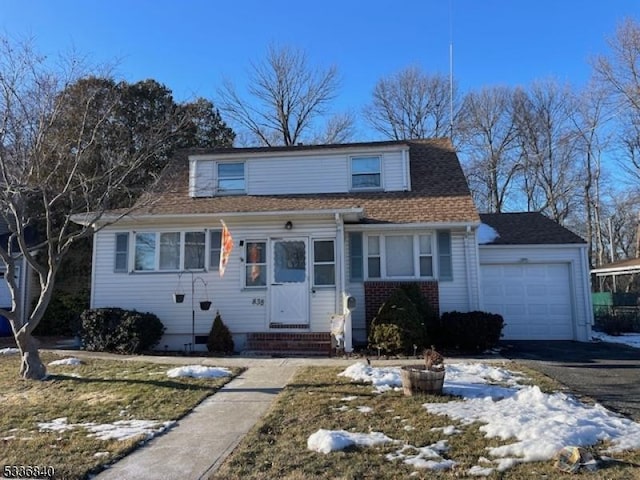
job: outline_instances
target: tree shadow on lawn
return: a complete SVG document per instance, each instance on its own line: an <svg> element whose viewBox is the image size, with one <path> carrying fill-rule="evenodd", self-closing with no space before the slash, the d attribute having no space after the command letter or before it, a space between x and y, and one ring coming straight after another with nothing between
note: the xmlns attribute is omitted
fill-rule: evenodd
<svg viewBox="0 0 640 480"><path fill-rule="evenodd" d="M118 379L114 378L108 379L102 378L78 377L70 375L58 374L50 374L45 381L70 381L88 384L92 383L115 384L138 384L148 386L181 390L190 390L214 392L223 387L227 382L221 385L198 385L194 384L177 382L172 380L153 380L131 379Z"/></svg>

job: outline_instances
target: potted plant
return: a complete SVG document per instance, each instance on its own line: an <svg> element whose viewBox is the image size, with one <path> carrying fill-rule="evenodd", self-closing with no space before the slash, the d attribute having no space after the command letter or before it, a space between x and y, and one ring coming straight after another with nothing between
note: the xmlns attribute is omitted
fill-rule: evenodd
<svg viewBox="0 0 640 480"><path fill-rule="evenodd" d="M424 351L424 365L413 365L402 367L401 374L404 394L410 396L417 394L442 394L445 373L444 360L443 356L432 347Z"/></svg>
<svg viewBox="0 0 640 480"><path fill-rule="evenodd" d="M204 311L209 310L212 304L212 302L208 300L204 300L206 301L200 301L200 309Z"/></svg>

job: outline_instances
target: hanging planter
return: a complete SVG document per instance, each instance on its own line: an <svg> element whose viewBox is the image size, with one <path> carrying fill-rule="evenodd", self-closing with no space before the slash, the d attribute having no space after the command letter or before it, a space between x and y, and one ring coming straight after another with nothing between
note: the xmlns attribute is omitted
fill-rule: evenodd
<svg viewBox="0 0 640 480"><path fill-rule="evenodd" d="M183 303L185 298L185 294L183 293L173 293L174 303Z"/></svg>
<svg viewBox="0 0 640 480"><path fill-rule="evenodd" d="M200 301L200 309L204 311L205 311L209 310L212 304L212 302L208 300L204 301Z"/></svg>
<svg viewBox="0 0 640 480"><path fill-rule="evenodd" d="M185 295L184 290L182 286L181 279L182 274L180 272L178 275L178 280L175 292L173 295L174 303L180 304L179 303L184 303Z"/></svg>

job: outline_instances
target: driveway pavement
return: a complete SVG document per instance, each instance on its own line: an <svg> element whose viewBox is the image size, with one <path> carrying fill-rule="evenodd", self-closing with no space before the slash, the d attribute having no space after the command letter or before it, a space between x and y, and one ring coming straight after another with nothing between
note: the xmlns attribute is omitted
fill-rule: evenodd
<svg viewBox="0 0 640 480"><path fill-rule="evenodd" d="M569 388L574 394L588 396L609 409L640 422L640 350L620 344L601 342L542 341L504 341L502 355L507 358L518 361L560 382Z"/></svg>

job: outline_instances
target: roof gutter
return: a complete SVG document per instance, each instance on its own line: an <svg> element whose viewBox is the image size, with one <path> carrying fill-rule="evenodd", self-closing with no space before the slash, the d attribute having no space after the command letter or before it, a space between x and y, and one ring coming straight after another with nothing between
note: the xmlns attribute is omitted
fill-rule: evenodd
<svg viewBox="0 0 640 480"><path fill-rule="evenodd" d="M480 225L480 221L468 221L466 222L425 222L403 223L389 223L355 224L345 224L345 231L349 232L350 231L397 230L413 230L417 228L442 229L459 228L476 228Z"/></svg>
<svg viewBox="0 0 640 480"><path fill-rule="evenodd" d="M241 212L228 212L193 214L151 214L145 213L141 214L129 213L125 215L120 214L118 215L104 214L96 220L94 215L86 215L82 214L72 216L72 221L79 224L87 226L94 224L106 224L118 222L126 223L134 221L147 220L169 220L178 218L182 221L189 220L244 218L259 216L264 217L291 216L321 216L323 215L333 217L337 214L359 220L364 214L364 208L358 207L353 208L333 209L299 210L265 211Z"/></svg>

